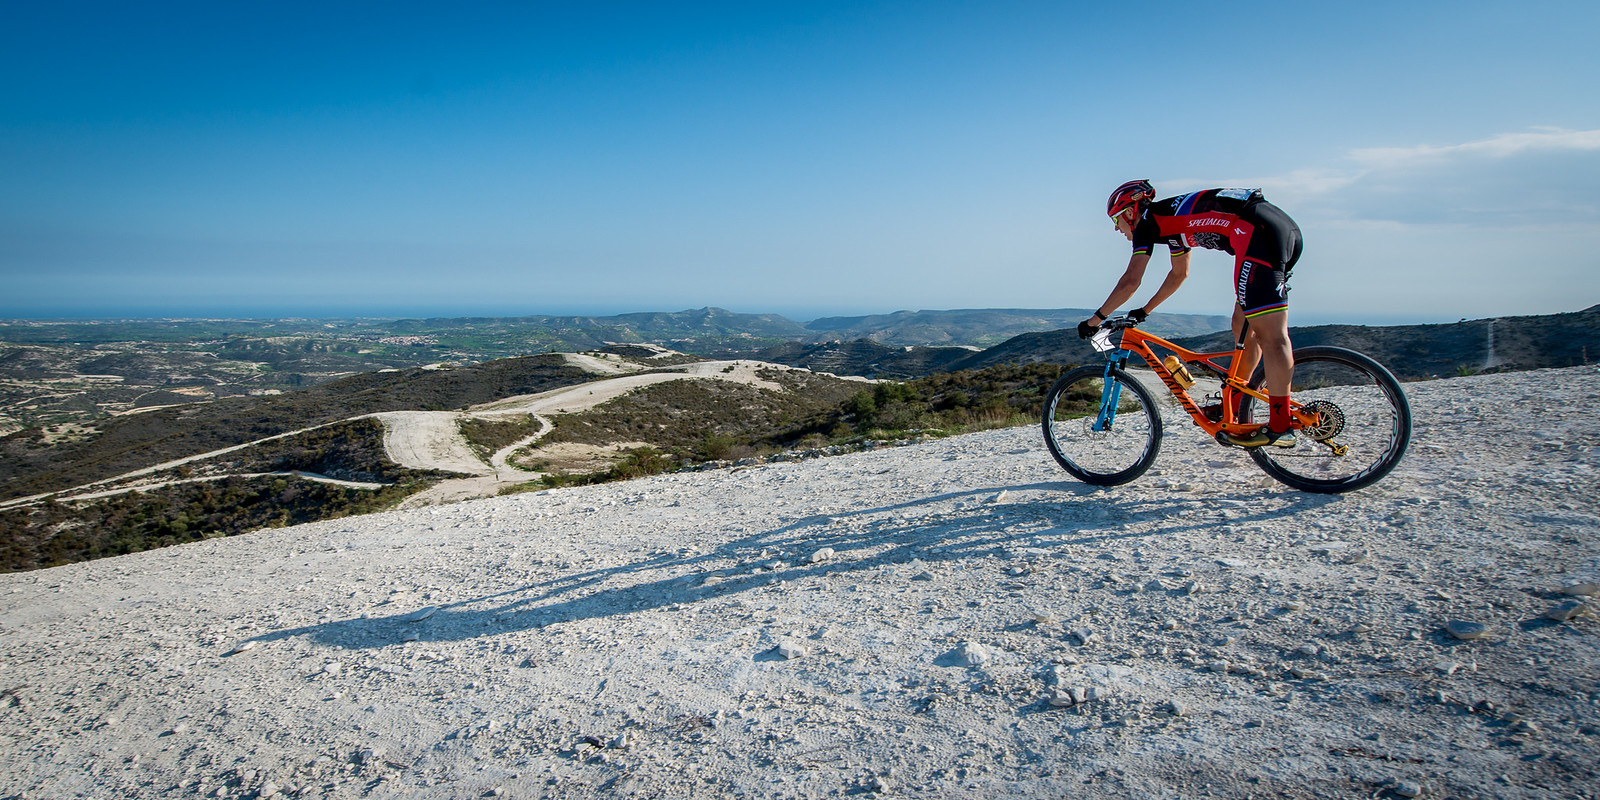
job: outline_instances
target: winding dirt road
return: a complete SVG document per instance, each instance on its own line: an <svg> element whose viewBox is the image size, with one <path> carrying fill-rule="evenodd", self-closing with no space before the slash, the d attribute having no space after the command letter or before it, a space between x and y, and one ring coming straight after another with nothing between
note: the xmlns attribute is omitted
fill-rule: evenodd
<svg viewBox="0 0 1600 800"><path fill-rule="evenodd" d="M698 362L646 374L628 374L627 369L641 369L631 362L606 359L587 354L565 354L569 363L596 374L617 376L541 393L515 396L473 407L464 412L393 412L377 415L386 425L385 447L390 459L403 466L459 473L466 477L446 480L405 500L400 508L413 508L479 497L495 496L504 487L537 479L541 473L523 470L508 462L512 453L531 445L554 428L549 416L583 412L639 389L664 382L689 379L707 379L729 381L782 392L783 385L759 377L760 370L794 370L786 366L746 360ZM487 464L476 455L460 433L459 422L467 418L501 420L530 415L541 422L541 431L494 453Z"/></svg>

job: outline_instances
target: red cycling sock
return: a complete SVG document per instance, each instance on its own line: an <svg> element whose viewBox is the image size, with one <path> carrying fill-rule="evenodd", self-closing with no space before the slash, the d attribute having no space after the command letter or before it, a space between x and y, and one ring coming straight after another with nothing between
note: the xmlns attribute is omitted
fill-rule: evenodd
<svg viewBox="0 0 1600 800"><path fill-rule="evenodd" d="M1286 396L1269 396L1269 416L1268 427L1270 431L1276 434L1287 432L1291 428L1290 397Z"/></svg>

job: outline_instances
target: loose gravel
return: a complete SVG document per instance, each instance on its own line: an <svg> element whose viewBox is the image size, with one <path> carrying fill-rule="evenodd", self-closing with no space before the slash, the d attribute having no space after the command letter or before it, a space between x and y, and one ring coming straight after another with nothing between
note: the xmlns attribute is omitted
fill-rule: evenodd
<svg viewBox="0 0 1600 800"><path fill-rule="evenodd" d="M24 798L695 797L1414 797L1585 798L1600 792L1600 669L1597 369L1575 368L1407 384L1418 422L1408 458L1380 484L1343 497L1301 494L1269 481L1242 452L1222 449L1176 419L1154 470L1130 486L1099 490L1073 481L1053 464L1033 427L995 431L876 451L556 490L312 524L0 578L0 796Z"/></svg>

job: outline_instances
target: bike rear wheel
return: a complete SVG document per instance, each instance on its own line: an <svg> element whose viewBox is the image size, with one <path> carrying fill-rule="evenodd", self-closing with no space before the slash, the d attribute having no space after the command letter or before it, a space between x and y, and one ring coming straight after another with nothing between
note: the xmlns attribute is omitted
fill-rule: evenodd
<svg viewBox="0 0 1600 800"><path fill-rule="evenodd" d="M1097 431L1105 396L1107 367L1085 366L1067 373L1053 385L1045 399L1042 420L1044 437L1051 454L1065 470L1082 481L1095 485L1118 485L1135 479L1149 468L1158 455L1162 431L1161 416L1150 390L1123 370L1112 368L1111 373L1117 391L1109 393L1116 396L1114 413L1109 414L1111 424Z"/></svg>
<svg viewBox="0 0 1600 800"><path fill-rule="evenodd" d="M1298 445L1293 448L1261 447L1250 450L1251 457L1271 477L1298 490L1316 493L1341 493L1363 488L1385 477L1398 463L1408 447L1412 426L1409 403L1397 380L1381 364L1355 351L1329 346L1311 346L1294 350L1294 382L1292 400L1317 414L1318 424L1297 431ZM1265 404L1246 396L1241 419L1267 418ZM1250 384L1253 389L1263 390L1265 373L1258 369ZM1252 415L1252 405L1262 407Z"/></svg>

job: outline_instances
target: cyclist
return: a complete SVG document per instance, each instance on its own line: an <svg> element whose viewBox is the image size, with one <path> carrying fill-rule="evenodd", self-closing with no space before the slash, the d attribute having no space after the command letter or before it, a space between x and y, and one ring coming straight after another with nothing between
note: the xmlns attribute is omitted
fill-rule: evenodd
<svg viewBox="0 0 1600 800"><path fill-rule="evenodd" d="M1249 375L1259 361L1263 365L1269 402L1269 422L1247 435L1224 435L1230 444L1250 448L1263 446L1294 447L1297 441L1290 425L1289 401L1293 362L1287 319L1287 281L1303 247L1300 231L1292 219L1254 189L1209 189L1156 201L1154 189L1146 179L1120 185L1108 199L1107 211L1118 231L1132 242L1133 252L1126 270L1096 314L1078 325L1078 334L1087 339L1109 315L1132 297L1139 288L1155 244L1165 244L1171 257L1170 272L1146 305L1129 312L1129 317L1140 322L1179 288L1188 276L1190 251L1194 247L1222 250L1235 256L1234 284L1236 300L1231 320L1235 341L1245 341L1242 374Z"/></svg>

